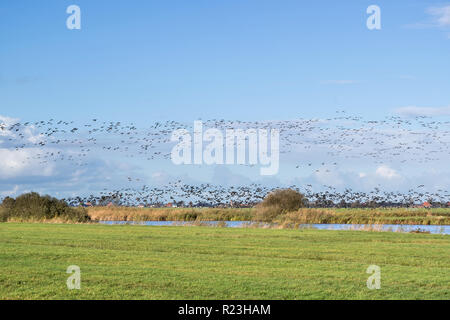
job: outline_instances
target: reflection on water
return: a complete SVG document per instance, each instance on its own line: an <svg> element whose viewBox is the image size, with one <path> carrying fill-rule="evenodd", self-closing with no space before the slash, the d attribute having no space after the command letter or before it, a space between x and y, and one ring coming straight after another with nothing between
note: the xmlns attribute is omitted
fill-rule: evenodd
<svg viewBox="0 0 450 320"><path fill-rule="evenodd" d="M414 231L418 230L435 234L450 234L450 225L401 225L395 224L375 225L353 224L306 224L299 227L300 228L311 228L323 230L370 230L381 231L404 232ZM195 222L171 221L98 221L103 224L113 225L134 224L153 226L166 226L195 225ZM247 221L202 221L201 224L214 226L219 224L228 227L236 227L234 228L245 227L255 225L254 223Z"/></svg>

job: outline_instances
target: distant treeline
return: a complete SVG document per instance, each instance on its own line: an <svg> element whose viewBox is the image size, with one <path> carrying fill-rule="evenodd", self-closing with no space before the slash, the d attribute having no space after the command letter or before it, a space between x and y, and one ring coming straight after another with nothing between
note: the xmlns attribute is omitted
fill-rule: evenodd
<svg viewBox="0 0 450 320"><path fill-rule="evenodd" d="M450 208L450 201L441 199L431 198L425 198L421 200L417 198L408 200L406 196L401 201L393 200L381 197L376 197L373 199L364 199L364 195L355 196L353 200L331 200L331 198L338 198L343 196L338 194L315 194L313 198L294 189L277 189L269 191L263 195L258 195L259 201L245 201L241 202L237 200L227 202L201 201L196 202L179 200L179 201L173 199L168 202L156 201L154 202L149 199L141 198L137 198L137 202L131 202L126 197L122 197L119 192L111 195L105 195L97 198L95 197L84 198L80 197L71 198L66 200L69 205L75 207L79 206L88 207L104 207L109 206L145 208L252 208L258 206L271 193L281 190L291 190L297 193L302 194L304 201L302 206L309 208L416 208L420 207L427 208Z"/></svg>
<svg viewBox="0 0 450 320"><path fill-rule="evenodd" d="M306 208L314 208L345 209L343 208L351 209L382 208L450 208L450 202L444 202L428 201L424 203L411 203L389 202L384 201L376 202L361 202L357 201L353 202L342 202L336 203L328 201L324 202L320 201L316 202L315 201L311 202L306 199L304 206ZM71 203L71 206L93 207L97 207L101 208L110 206L115 207L140 208L157 208L161 209L168 208L200 208L223 209L253 208L258 206L262 202L246 203L240 203L226 204L222 203L216 204L204 202L190 203L178 202L176 201L168 203L155 203L143 205L131 205L127 203L123 204L119 201L114 201L116 202L96 203L87 202L89 203Z"/></svg>
<svg viewBox="0 0 450 320"><path fill-rule="evenodd" d="M262 202L267 195L279 189L258 184L252 184L245 186L225 186L206 184L196 185L170 184L158 187L144 186L138 189L130 188L116 190L104 191L86 196L73 196L64 200L71 206L92 206L96 207L111 206L158 208L168 207L195 208L205 207L214 208L251 208ZM386 191L375 188L369 192L361 192L350 188L340 191L330 187L325 191L312 192L311 185L304 186L291 186L287 189L303 194L306 200L305 206L309 208L370 208L393 207L417 207L429 202L429 206L437 208L450 208L450 193L446 191L435 193L422 190L410 190L406 193L402 192Z"/></svg>

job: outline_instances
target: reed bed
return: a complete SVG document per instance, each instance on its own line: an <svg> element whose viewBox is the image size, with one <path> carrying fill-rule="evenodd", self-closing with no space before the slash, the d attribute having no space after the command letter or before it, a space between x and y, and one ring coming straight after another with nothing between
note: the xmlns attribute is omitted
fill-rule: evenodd
<svg viewBox="0 0 450 320"><path fill-rule="evenodd" d="M93 224L97 222L93 221L74 221L73 219L65 217L60 217L47 219L43 218L33 218L35 217L28 218L14 217L10 217L0 222L17 223L43 224Z"/></svg>
<svg viewBox="0 0 450 320"><path fill-rule="evenodd" d="M92 220L115 221L247 221L252 219L252 209L248 208L146 208L124 207L92 207L88 209L88 213Z"/></svg>
<svg viewBox="0 0 450 320"><path fill-rule="evenodd" d="M372 209L334 208L303 208L296 211L281 215L268 222L281 226L297 226L307 224L361 224L370 225L387 224L450 225L450 208L423 209L419 208L376 208ZM88 214L92 220L113 221L251 221L256 222L255 213L257 209L251 208L147 208L125 207L92 207L88 209Z"/></svg>
<svg viewBox="0 0 450 320"><path fill-rule="evenodd" d="M329 209L307 208L303 208L296 211L275 217L274 222L283 223L316 224L366 224L370 225L393 224L402 224L409 225L413 224L426 225L450 225L450 209L443 208L431 209L409 208L386 208L364 209Z"/></svg>

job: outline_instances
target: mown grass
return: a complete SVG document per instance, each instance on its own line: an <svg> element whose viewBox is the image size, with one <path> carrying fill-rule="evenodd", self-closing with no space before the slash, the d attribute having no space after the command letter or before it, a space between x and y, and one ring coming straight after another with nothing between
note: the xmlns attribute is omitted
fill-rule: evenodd
<svg viewBox="0 0 450 320"><path fill-rule="evenodd" d="M0 223L0 299L7 299L450 299L450 237L445 235L409 234L344 231L246 229L191 227L167 227L54 224L28 224ZM66 270L69 265L78 265L81 269L81 290L68 290L66 286ZM366 268L373 263L381 267L381 290L368 290Z"/></svg>
<svg viewBox="0 0 450 320"><path fill-rule="evenodd" d="M431 209L409 208L405 208L345 209L340 209L302 208L297 211L276 217L272 222L285 223L297 223L304 224L327 223L358 224L411 224L434 225L450 225L450 209L442 208ZM255 220L257 217L253 208L143 208L121 207L93 207L88 209L88 213L92 220L141 221L245 221Z"/></svg>

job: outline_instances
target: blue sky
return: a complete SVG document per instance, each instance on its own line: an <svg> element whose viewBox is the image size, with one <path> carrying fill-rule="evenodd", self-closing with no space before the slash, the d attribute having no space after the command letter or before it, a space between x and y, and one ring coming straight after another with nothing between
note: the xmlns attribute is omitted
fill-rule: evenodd
<svg viewBox="0 0 450 320"><path fill-rule="evenodd" d="M326 118L340 110L369 119L378 119L391 115L421 114L444 117L450 115L450 2L412 0L390 1L373 0L333 1L214 0L202 1L122 1L50 0L37 2L32 0L8 0L0 2L0 115L25 121L56 119L86 121L96 118L106 121L123 121L145 126L159 120L175 120L191 123L194 119L267 120L287 120L297 118ZM381 7L382 29L369 31L366 26L366 8L373 3ZM82 30L67 30L66 25L66 7L76 3L81 9ZM147 164L135 164L151 174L157 168L182 175L190 172L159 163ZM20 183L11 177L2 188L6 190ZM200 169L205 175L211 177L214 173ZM284 177L292 176L292 171L285 171Z"/></svg>
<svg viewBox="0 0 450 320"><path fill-rule="evenodd" d="M325 116L338 108L368 117L389 114L393 109L406 106L431 107L447 107L450 103L449 76L450 26L434 26L434 17L427 13L428 8L446 4L420 1L203 1L41 1L2 1L0 5L0 51L1 109L3 114L23 119L45 118L78 119L97 117L135 121L162 119L193 120L199 118L254 119L284 119ZM375 2L382 10L382 30L370 31L366 28L366 8ZM68 15L65 11L69 4L79 4L82 14L82 30L68 30L64 24Z"/></svg>

